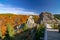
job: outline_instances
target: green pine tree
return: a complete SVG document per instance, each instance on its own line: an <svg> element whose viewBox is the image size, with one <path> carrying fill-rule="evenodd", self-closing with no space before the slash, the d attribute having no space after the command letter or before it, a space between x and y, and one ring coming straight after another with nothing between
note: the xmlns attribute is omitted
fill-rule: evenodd
<svg viewBox="0 0 60 40"><path fill-rule="evenodd" d="M44 33L45 27L43 24L38 24L37 27L36 38L36 40L40 40L40 37L44 37Z"/></svg>
<svg viewBox="0 0 60 40"><path fill-rule="evenodd" d="M0 40L2 37L2 32L0 28Z"/></svg>
<svg viewBox="0 0 60 40"><path fill-rule="evenodd" d="M5 36L4 40L14 40L14 32L15 34L14 29L8 22L7 27L7 34Z"/></svg>
<svg viewBox="0 0 60 40"><path fill-rule="evenodd" d="M7 31L10 37L13 37L15 32L14 33L14 29L8 22L7 27Z"/></svg>

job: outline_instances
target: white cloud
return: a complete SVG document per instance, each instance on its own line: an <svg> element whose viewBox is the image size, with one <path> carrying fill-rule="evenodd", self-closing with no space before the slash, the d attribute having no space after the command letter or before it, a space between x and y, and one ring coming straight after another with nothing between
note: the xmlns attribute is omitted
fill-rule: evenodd
<svg viewBox="0 0 60 40"><path fill-rule="evenodd" d="M19 8L13 7L10 5L0 4L0 13L12 13L17 14L21 14L32 15L30 14L34 15L38 15L34 12L25 11L27 10L23 8Z"/></svg>

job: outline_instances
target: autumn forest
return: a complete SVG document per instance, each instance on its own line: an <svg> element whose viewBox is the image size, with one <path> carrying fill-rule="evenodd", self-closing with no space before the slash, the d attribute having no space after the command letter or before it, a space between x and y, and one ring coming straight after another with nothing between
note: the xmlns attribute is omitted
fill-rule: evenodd
<svg viewBox="0 0 60 40"><path fill-rule="evenodd" d="M9 14L0 14L0 26L2 33L3 37L6 33L6 27L7 23L10 23L12 27L16 27L14 26L18 25L22 24L26 22L29 16L27 15L21 15ZM36 22L39 17L36 15L34 16L35 22Z"/></svg>

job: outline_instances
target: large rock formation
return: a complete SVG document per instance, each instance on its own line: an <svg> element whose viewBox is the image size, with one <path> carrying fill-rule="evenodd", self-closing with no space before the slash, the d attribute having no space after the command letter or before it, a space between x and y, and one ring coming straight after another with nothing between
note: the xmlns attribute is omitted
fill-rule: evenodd
<svg viewBox="0 0 60 40"><path fill-rule="evenodd" d="M38 23L42 24L46 24L46 23L50 25L56 24L57 26L59 22L59 20L58 19L54 17L51 13L46 12L42 12L39 16L40 18Z"/></svg>
<svg viewBox="0 0 60 40"><path fill-rule="evenodd" d="M28 21L27 19L27 24L28 28L31 28L35 26L36 25L34 21L33 16L29 16Z"/></svg>

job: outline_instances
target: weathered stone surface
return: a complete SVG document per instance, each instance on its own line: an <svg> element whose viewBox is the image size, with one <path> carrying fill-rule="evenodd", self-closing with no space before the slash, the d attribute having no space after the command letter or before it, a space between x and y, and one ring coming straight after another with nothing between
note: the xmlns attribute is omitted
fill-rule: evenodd
<svg viewBox="0 0 60 40"><path fill-rule="evenodd" d="M53 23L51 22L55 23L57 22L57 21L51 13L46 12L42 12L39 16L40 16L40 21L38 22L43 23Z"/></svg>
<svg viewBox="0 0 60 40"><path fill-rule="evenodd" d="M47 12L43 12L39 15L40 19L39 18L38 23L42 24L46 24L46 23L52 26L57 25L58 24L60 20L59 20L52 15L51 13Z"/></svg>
<svg viewBox="0 0 60 40"><path fill-rule="evenodd" d="M35 23L33 17L34 16L30 16L27 21L27 24L28 28L31 28L37 25Z"/></svg>

